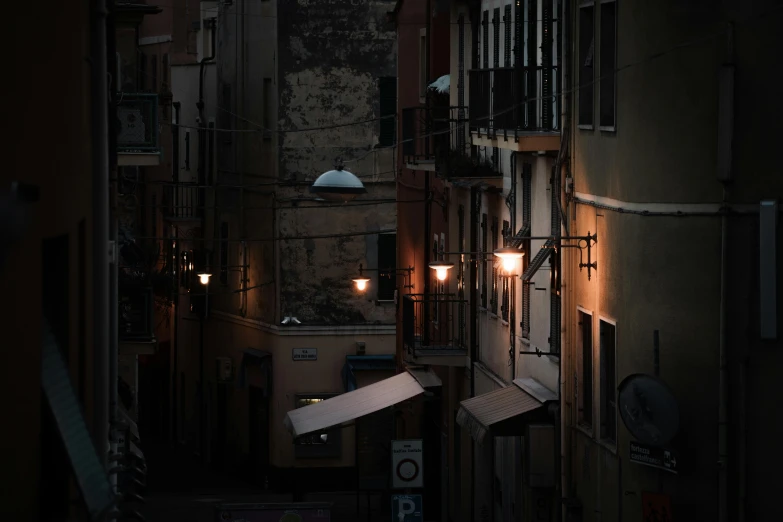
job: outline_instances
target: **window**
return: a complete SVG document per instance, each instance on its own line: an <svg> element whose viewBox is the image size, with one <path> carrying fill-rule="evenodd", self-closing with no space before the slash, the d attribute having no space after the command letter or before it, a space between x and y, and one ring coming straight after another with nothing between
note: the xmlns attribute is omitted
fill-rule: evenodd
<svg viewBox="0 0 783 522"><path fill-rule="evenodd" d="M483 27L482 33L483 53L483 68L490 68L489 61L489 11L485 10L483 13L482 25Z"/></svg>
<svg viewBox="0 0 783 522"><path fill-rule="evenodd" d="M396 234L378 234L378 247L377 251L378 259L378 270L377 299L381 301L393 301L396 288Z"/></svg>
<svg viewBox="0 0 783 522"><path fill-rule="evenodd" d="M420 29L419 46L419 92L420 98L426 97L428 73L427 39L426 29Z"/></svg>
<svg viewBox="0 0 783 522"><path fill-rule="evenodd" d="M220 229L220 246L219 244L220 251L219 255L220 267L220 282L225 285L228 284L228 251L229 229L229 224L226 222L222 222Z"/></svg>
<svg viewBox="0 0 783 522"><path fill-rule="evenodd" d="M269 131L273 130L271 121L272 113L272 105L271 101L272 93L272 78L263 78L263 119L262 121L264 129L264 133L263 134L265 139L271 139L271 134Z"/></svg>
<svg viewBox="0 0 783 522"><path fill-rule="evenodd" d="M295 448L295 454L297 458L339 457L341 453L341 426L336 427L308 434L298 437L294 440ZM307 395L297 395L295 399L295 408L300 408L311 405L336 396L335 394L311 394Z"/></svg>
<svg viewBox="0 0 783 522"><path fill-rule="evenodd" d="M185 170L188 171L190 170L190 131L185 131L184 142L185 140L185 159L184 157L185 165Z"/></svg>
<svg viewBox="0 0 783 522"><path fill-rule="evenodd" d="M501 171L500 164L500 158L499 147L493 147L492 152L492 159L491 159L494 170L499 173Z"/></svg>
<svg viewBox="0 0 783 522"><path fill-rule="evenodd" d="M464 107L465 102L464 97L464 69L465 71L464 48L465 24L464 15L460 14L458 18L458 72L457 85L458 99L457 103L458 107Z"/></svg>
<svg viewBox="0 0 783 522"><path fill-rule="evenodd" d="M594 39L594 5L586 5L579 8L579 44L578 57L579 61L578 68L579 79L578 112L578 122L580 126L592 127L593 123L594 81L594 68L593 70L595 44Z"/></svg>
<svg viewBox="0 0 783 522"><path fill-rule="evenodd" d="M158 89L158 64L157 55L152 54L151 59L151 90L155 93Z"/></svg>
<svg viewBox="0 0 783 522"><path fill-rule="evenodd" d="M235 128L232 104L232 87L230 83L225 83L222 85L221 98L221 106L222 110L217 111L221 120L220 127L226 129L231 129ZM230 145L232 141L233 132L221 132L221 134L223 145Z"/></svg>
<svg viewBox="0 0 783 522"><path fill-rule="evenodd" d="M600 3L600 27L599 68L600 72L599 95L599 127L605 130L614 130L616 122L616 27L616 1Z"/></svg>
<svg viewBox="0 0 783 522"><path fill-rule="evenodd" d="M601 319L599 328L600 342L601 413L600 420L601 426L600 435L603 440L614 443L616 442L616 338L616 326Z"/></svg>
<svg viewBox="0 0 783 522"><path fill-rule="evenodd" d="M493 11L493 64L492 66L496 68L500 67L499 57L500 45L499 35L500 15L500 9L496 7Z"/></svg>
<svg viewBox="0 0 783 522"><path fill-rule="evenodd" d="M509 295L510 291L510 279L509 274L506 274L502 279L502 293L501 316L502 320L508 322L510 315L510 299ZM507 237L508 239L510 225L509 222L504 220L503 223L503 247L508 246ZM498 267L498 272L501 270Z"/></svg>
<svg viewBox="0 0 783 522"><path fill-rule="evenodd" d="M481 277L482 281L481 292L481 305L485 310L487 307L487 293L488 271L488 262L485 255L482 260L482 273ZM481 228L482 240L481 252L486 253L488 246L487 221L487 214L482 214Z"/></svg>
<svg viewBox="0 0 783 522"><path fill-rule="evenodd" d="M379 109L380 115L379 146L394 146L396 135L397 92L397 77L383 77L379 79Z"/></svg>
<svg viewBox="0 0 783 522"><path fill-rule="evenodd" d="M504 67L511 67L511 26L512 22L511 5L506 5L503 21L504 23Z"/></svg>
<svg viewBox="0 0 783 522"><path fill-rule="evenodd" d="M578 316L579 336L578 334L580 354L578 374L578 424L588 427L592 426L593 422L593 347L592 324L592 315L583 311L579 311Z"/></svg>
<svg viewBox="0 0 783 522"><path fill-rule="evenodd" d="M492 273L492 293L490 301L491 312L496 315L498 311L498 289L499 269L492 263L491 269ZM497 250L499 241L498 234L499 234L498 217L493 217L491 232L492 240L492 252Z"/></svg>
<svg viewBox="0 0 783 522"><path fill-rule="evenodd" d="M169 80L170 68L170 61L168 53L164 53L162 59L162 79L164 86L164 92L170 92L170 84Z"/></svg>

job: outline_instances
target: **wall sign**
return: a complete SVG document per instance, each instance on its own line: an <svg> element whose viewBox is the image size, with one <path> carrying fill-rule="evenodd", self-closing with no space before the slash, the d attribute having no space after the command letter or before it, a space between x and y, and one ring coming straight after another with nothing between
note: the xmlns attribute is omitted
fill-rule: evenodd
<svg viewBox="0 0 783 522"><path fill-rule="evenodd" d="M423 482L422 440L396 440L392 442L392 470L393 488L399 489L410 488L423 488Z"/></svg>
<svg viewBox="0 0 783 522"><path fill-rule="evenodd" d="M422 501L422 495L392 495L392 522L423 522Z"/></svg>
<svg viewBox="0 0 783 522"><path fill-rule="evenodd" d="M677 454L673 451L651 446L637 442L631 441L630 445L629 460L632 462L668 471L677 474Z"/></svg>
<svg viewBox="0 0 783 522"><path fill-rule="evenodd" d="M292 352L292 359L295 361L313 361L317 360L317 348L294 348Z"/></svg>

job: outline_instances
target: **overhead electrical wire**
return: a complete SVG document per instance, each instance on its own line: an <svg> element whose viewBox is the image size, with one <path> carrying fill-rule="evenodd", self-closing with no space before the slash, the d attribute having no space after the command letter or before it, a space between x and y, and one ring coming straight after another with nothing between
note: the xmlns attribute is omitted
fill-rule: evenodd
<svg viewBox="0 0 783 522"><path fill-rule="evenodd" d="M249 242L269 242L293 240L320 239L345 238L392 233L396 233L396 228L382 229L372 231L363 231L347 233L312 235L284 236L260 238L224 239L217 240L220 242L230 242L234 243ZM146 236L134 236L133 239L138 240L149 240L172 241L177 238L169 237ZM182 240L190 240L187 238L179 238Z"/></svg>

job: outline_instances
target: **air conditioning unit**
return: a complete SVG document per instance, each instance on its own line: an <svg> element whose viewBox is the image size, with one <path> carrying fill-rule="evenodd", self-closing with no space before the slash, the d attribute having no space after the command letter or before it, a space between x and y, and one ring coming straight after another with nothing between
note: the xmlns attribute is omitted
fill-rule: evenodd
<svg viewBox="0 0 783 522"><path fill-rule="evenodd" d="M216 357L216 364L217 374L216 378L217 382L232 382L234 377L234 373L233 362L231 358L227 357Z"/></svg>
<svg viewBox="0 0 783 522"><path fill-rule="evenodd" d="M527 426L525 441L525 477L527 485L532 488L549 488L555 486L555 433L554 426L550 424L531 424Z"/></svg>

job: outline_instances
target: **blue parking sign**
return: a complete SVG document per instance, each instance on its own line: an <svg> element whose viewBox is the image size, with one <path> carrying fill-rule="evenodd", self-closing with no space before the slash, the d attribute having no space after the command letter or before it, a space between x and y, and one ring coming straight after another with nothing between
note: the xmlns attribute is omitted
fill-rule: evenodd
<svg viewBox="0 0 783 522"><path fill-rule="evenodd" d="M423 522L422 499L422 495L392 495L392 522Z"/></svg>

